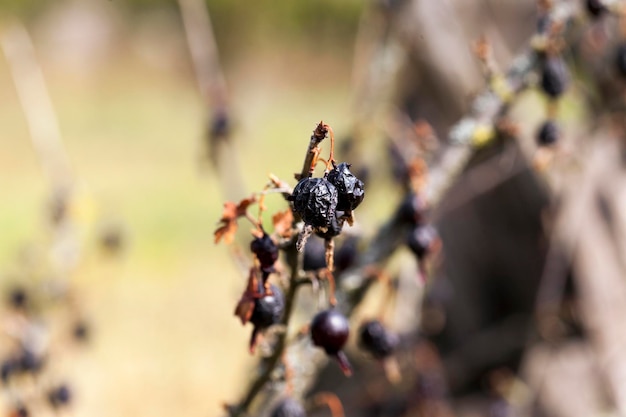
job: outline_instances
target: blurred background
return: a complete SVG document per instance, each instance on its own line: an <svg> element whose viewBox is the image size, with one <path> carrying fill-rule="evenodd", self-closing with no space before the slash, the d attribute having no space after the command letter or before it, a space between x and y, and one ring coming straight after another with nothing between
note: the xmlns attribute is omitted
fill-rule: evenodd
<svg viewBox="0 0 626 417"><path fill-rule="evenodd" d="M335 129L339 159L348 159L366 180L367 196L357 215L357 231L367 243L382 223L397 215L410 188L401 164L425 139L428 164L437 165L458 129L451 129L465 115L486 112L472 104L489 83L488 71L505 71L531 44L540 51L537 67L515 81L532 87L473 128L472 139L488 124L491 142L473 153L459 177L428 215L438 227L445 251L427 286L417 280L415 259L402 242L382 265L401 291L385 316L391 329L403 335L401 363L408 371L402 386L383 381L380 365L357 353L352 340L348 352L355 364L356 378L345 381L333 367L324 370L312 391L332 390L342 398L348 415L384 416L513 415L585 415L626 408L620 350L626 337L620 325L608 328L597 323L620 323L625 298L623 230L624 112L626 56L616 68L615 48L625 37L624 20L596 10L591 1L477 0L284 1L98 0L1 0L0 17L3 56L0 60L0 120L2 143L0 161L0 287L5 301L0 310L0 355L10 358L21 313L33 306L52 305L27 333L34 347L50 344L50 388L60 380L72 389L72 415L223 415L223 403L237 400L252 377L256 358L247 352L251 326L241 326L233 310L247 279L226 245L214 245L214 232L226 200L236 201L264 188L269 172L293 184L312 131L321 119ZM183 21L180 5L208 5L218 60L209 65L209 81L197 78L198 59L190 50L190 21ZM571 86L556 105L539 90L544 54L561 57L571 69ZM536 131L548 117L560 123L563 141L555 151L538 150ZM567 25L555 19L557 53L536 44L555 41L545 20L550 3L562 4ZM374 315L385 289L376 288L357 313L357 319ZM16 417L10 383L0 399L0 413ZM489 66L476 57L476 40L489 39ZM269 214L285 207L280 198L267 198ZM241 226L242 243L249 240L247 226ZM40 287L46 295L28 295ZM50 413L41 406L33 415Z"/></svg>

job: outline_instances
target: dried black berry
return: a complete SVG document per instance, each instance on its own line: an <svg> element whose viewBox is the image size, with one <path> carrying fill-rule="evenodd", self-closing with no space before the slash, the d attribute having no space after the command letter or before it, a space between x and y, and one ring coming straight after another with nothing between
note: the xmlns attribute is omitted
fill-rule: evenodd
<svg viewBox="0 0 626 417"><path fill-rule="evenodd" d="M435 228L430 225L417 225L410 233L407 239L407 244L410 249L421 262L430 252L434 243L438 238L438 234Z"/></svg>
<svg viewBox="0 0 626 417"><path fill-rule="evenodd" d="M621 77L626 77L626 43L622 43L617 47L616 56L616 68L618 72Z"/></svg>
<svg viewBox="0 0 626 417"><path fill-rule="evenodd" d="M321 269L326 268L325 245L323 240L315 236L311 236L305 245L303 257L303 271L317 271Z"/></svg>
<svg viewBox="0 0 626 417"><path fill-rule="evenodd" d="M250 349L252 350L255 345L257 336L260 331L280 322L281 321L285 306L283 293L280 288L272 284L270 287L271 294L266 294L255 300L253 312L250 318L250 321L254 326L250 341Z"/></svg>
<svg viewBox="0 0 626 417"><path fill-rule="evenodd" d="M329 309L318 313L313 319L310 326L310 330L313 343L317 346L323 348L328 355L335 357L344 373L348 375L351 373L351 367L345 355L341 350L347 341L349 334L349 324L347 318L337 310L333 309Z"/></svg>
<svg viewBox="0 0 626 417"><path fill-rule="evenodd" d="M307 177L299 181L289 199L293 201L294 209L302 218L305 223L316 228L325 228L330 227L336 211L338 200L338 193L336 187L327 180L323 178L311 178Z"/></svg>
<svg viewBox="0 0 626 417"><path fill-rule="evenodd" d="M303 406L299 402L295 400L290 397L287 397L279 403L277 405L273 410L270 415L272 417L306 417L306 413Z"/></svg>
<svg viewBox="0 0 626 417"><path fill-rule="evenodd" d="M537 134L537 144L540 146L548 146L553 145L558 142L560 135L559 126L552 120L546 120L541 126Z"/></svg>
<svg viewBox="0 0 626 417"><path fill-rule="evenodd" d="M560 97L567 88L569 83L569 71L565 63L561 57L557 56L550 56L545 59L542 70L541 79L541 86L544 92L550 97L554 99Z"/></svg>
<svg viewBox="0 0 626 417"><path fill-rule="evenodd" d="M343 162L331 170L328 174L327 180L336 187L338 192L338 199L337 210L344 211L352 211L363 201L364 195L364 183L351 173L349 169L350 165L344 162Z"/></svg>
<svg viewBox="0 0 626 417"><path fill-rule="evenodd" d="M359 331L359 343L362 348L370 353L377 359L383 359L393 354L399 342L398 337L394 334L388 332L380 322L376 320L372 320L362 324Z"/></svg>
<svg viewBox="0 0 626 417"><path fill-rule="evenodd" d="M320 230L316 231L316 235L324 239L330 239L337 236L341 233L343 226L345 222L345 219L341 217L343 214L343 212L339 211L330 216L330 220L328 226L324 230Z"/></svg>
<svg viewBox="0 0 626 417"><path fill-rule="evenodd" d="M52 407L56 408L68 405L71 400L71 391L67 385L63 384L52 388L48 391L48 401Z"/></svg>
<svg viewBox="0 0 626 417"><path fill-rule="evenodd" d="M607 9L605 5L602 0L584 0L586 8L590 16L594 18L598 18L599 17L607 11Z"/></svg>
<svg viewBox="0 0 626 417"><path fill-rule="evenodd" d="M278 258L279 251L277 246L268 234L264 233L262 237L258 237L253 240L250 245L251 251L255 254L261 265L261 269L263 272L270 273L274 271L274 265Z"/></svg>

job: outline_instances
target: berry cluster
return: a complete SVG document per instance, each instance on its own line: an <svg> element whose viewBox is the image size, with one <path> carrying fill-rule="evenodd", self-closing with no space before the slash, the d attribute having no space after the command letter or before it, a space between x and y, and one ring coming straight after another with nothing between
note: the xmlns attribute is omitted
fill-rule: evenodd
<svg viewBox="0 0 626 417"><path fill-rule="evenodd" d="M305 224L313 228L319 236L329 239L340 234L345 220L351 219L351 212L359 206L364 197L364 183L350 172L350 165L344 162L336 166L322 178L305 177L299 181L289 199L293 204L294 211L301 217Z"/></svg>

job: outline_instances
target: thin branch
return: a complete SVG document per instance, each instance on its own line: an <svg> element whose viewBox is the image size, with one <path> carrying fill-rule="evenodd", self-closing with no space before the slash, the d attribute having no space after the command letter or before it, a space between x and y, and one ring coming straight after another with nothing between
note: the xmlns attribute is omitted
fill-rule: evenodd
<svg viewBox="0 0 626 417"><path fill-rule="evenodd" d="M70 186L72 182L69 159L62 144L58 120L41 69L36 58L35 50L30 36L22 24L14 19L2 35L0 44L8 62L21 106L25 116L30 135L31 141L38 155L45 176L51 180L54 189L58 190Z"/></svg>

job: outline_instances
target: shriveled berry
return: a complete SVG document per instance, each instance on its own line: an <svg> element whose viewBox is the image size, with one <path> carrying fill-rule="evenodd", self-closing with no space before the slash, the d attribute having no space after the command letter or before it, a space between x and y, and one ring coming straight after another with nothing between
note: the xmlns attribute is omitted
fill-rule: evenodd
<svg viewBox="0 0 626 417"><path fill-rule="evenodd" d="M541 86L543 90L550 98L555 99L561 96L567 88L569 84L569 71L563 59L559 56L549 56L544 60L541 77Z"/></svg>
<svg viewBox="0 0 626 417"><path fill-rule="evenodd" d="M336 187L338 192L338 199L337 210L344 211L352 211L364 200L364 183L349 171L350 164L343 162L332 169L328 174L327 180Z"/></svg>
<svg viewBox="0 0 626 417"><path fill-rule="evenodd" d="M305 223L316 228L325 228L330 226L338 204L338 193L336 187L327 180L323 178L311 178L307 177L300 180L294 189L290 199L293 201L294 209L302 218Z"/></svg>
<svg viewBox="0 0 626 417"><path fill-rule="evenodd" d="M540 146L548 146L553 145L558 142L560 135L559 126L552 120L546 120L541 126L537 134L537 144Z"/></svg>
<svg viewBox="0 0 626 417"><path fill-rule="evenodd" d="M324 239L330 239L337 236L341 233L345 220L342 216L343 212L339 211L330 215L330 220L328 226L323 230L317 230L316 235Z"/></svg>
<svg viewBox="0 0 626 417"><path fill-rule="evenodd" d="M279 403L277 405L272 411L270 415L272 417L306 417L306 413L301 403L297 401L290 397L287 397Z"/></svg>
<svg viewBox="0 0 626 417"><path fill-rule="evenodd" d="M377 359L383 359L393 354L399 342L398 337L394 334L388 332L380 322L376 320L372 320L362 324L359 331L359 343L362 348L370 353Z"/></svg>
<svg viewBox="0 0 626 417"><path fill-rule="evenodd" d="M324 241L316 236L311 236L308 240L306 244L304 249L303 260L303 271L316 271L323 268L326 268L325 247Z"/></svg>
<svg viewBox="0 0 626 417"><path fill-rule="evenodd" d="M602 0L584 0L586 8L590 16L594 18L598 18L607 11L606 6Z"/></svg>
<svg viewBox="0 0 626 417"><path fill-rule="evenodd" d="M329 309L321 312L316 315L311 322L310 329L312 340L315 345L324 349L327 354L334 357L338 362L343 372L347 375L351 375L351 367L345 355L341 350L347 341L349 334L349 324L347 318L337 310L333 309Z"/></svg>
<svg viewBox="0 0 626 417"><path fill-rule="evenodd" d="M262 237L258 237L253 240L250 245L251 251L255 254L261 265L261 270L268 273L274 271L274 263L278 260L279 251L277 246L268 234L264 233Z"/></svg>
<svg viewBox="0 0 626 417"><path fill-rule="evenodd" d="M318 313L313 319L310 330L313 342L316 346L323 348L327 353L332 354L336 353L342 349L348 339L349 333L349 323L345 316L335 309L330 309Z"/></svg>
<svg viewBox="0 0 626 417"><path fill-rule="evenodd" d="M438 238L438 234L435 228L430 225L417 225L410 233L407 239L407 244L410 249L421 262L430 252L434 243Z"/></svg>
<svg viewBox="0 0 626 417"><path fill-rule="evenodd" d="M616 68L618 72L621 77L626 77L626 43L622 43L617 47L616 56Z"/></svg>
<svg viewBox="0 0 626 417"><path fill-rule="evenodd" d="M48 401L52 407L56 408L68 405L70 403L72 395L71 391L67 385L62 384L51 388L48 392Z"/></svg>

